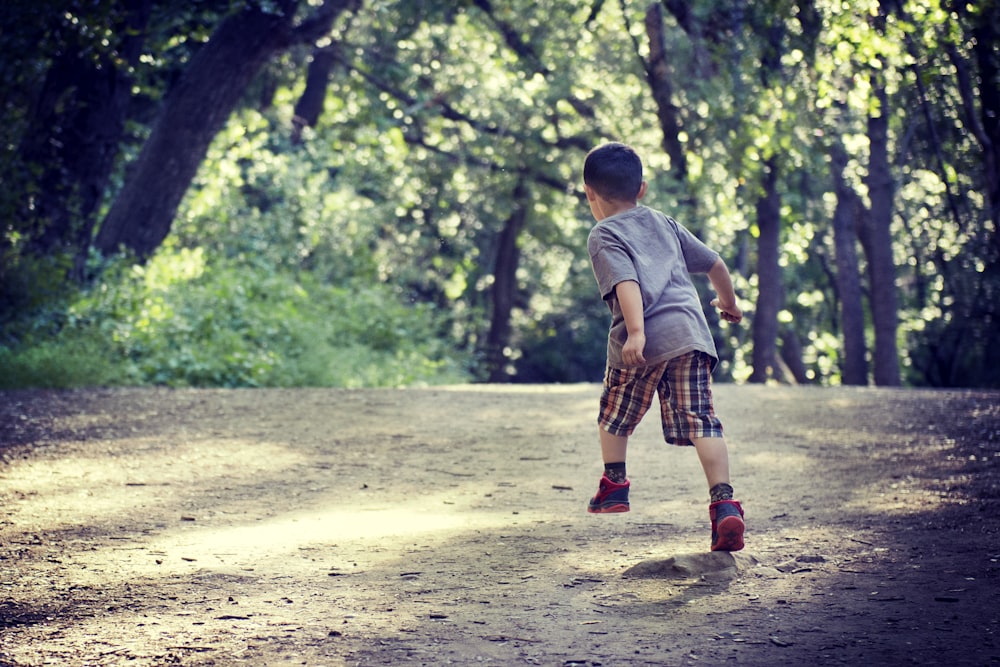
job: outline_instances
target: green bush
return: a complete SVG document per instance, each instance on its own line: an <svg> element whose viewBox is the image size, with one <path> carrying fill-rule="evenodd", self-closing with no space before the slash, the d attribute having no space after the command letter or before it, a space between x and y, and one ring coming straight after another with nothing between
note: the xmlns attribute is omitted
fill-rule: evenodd
<svg viewBox="0 0 1000 667"><path fill-rule="evenodd" d="M0 347L0 388L65 388L79 386L102 386L127 384L120 374L123 369L110 365L103 343L80 332L30 345L23 345L16 348Z"/></svg>
<svg viewBox="0 0 1000 667"><path fill-rule="evenodd" d="M55 317L31 317L31 325L11 338L18 341L0 348L0 387L59 387L119 385L211 386L215 387L312 386L360 387L468 382L467 359L441 341L441 317L427 306L405 304L388 285L356 283L339 286L322 285L313 275L280 271L232 261L209 266L200 250L160 253L143 268L120 261L104 268L102 280L73 299L71 305Z"/></svg>

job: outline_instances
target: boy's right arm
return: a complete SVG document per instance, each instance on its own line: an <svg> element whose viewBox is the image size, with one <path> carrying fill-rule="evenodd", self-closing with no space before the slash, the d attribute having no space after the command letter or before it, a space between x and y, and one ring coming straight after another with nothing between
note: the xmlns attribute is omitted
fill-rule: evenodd
<svg viewBox="0 0 1000 667"><path fill-rule="evenodd" d="M708 277L713 288L717 294L717 298L710 303L719 309L722 318L731 323L736 324L742 320L742 312L738 305L730 273L725 263L720 257L708 272Z"/></svg>
<svg viewBox="0 0 1000 667"><path fill-rule="evenodd" d="M614 289L622 311L628 336L622 350L622 360L626 365L635 366L645 363L645 359L643 353L646 340L644 329L644 308L639 284L633 280L627 280L617 284Z"/></svg>

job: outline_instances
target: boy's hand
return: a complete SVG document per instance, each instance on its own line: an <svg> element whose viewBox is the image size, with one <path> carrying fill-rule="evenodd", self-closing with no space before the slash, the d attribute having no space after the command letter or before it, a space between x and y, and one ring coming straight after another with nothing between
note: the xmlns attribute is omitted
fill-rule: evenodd
<svg viewBox="0 0 1000 667"><path fill-rule="evenodd" d="M637 366L645 363L643 352L646 340L644 332L638 332L629 334L622 349L622 359L625 364L631 366Z"/></svg>
<svg viewBox="0 0 1000 667"><path fill-rule="evenodd" d="M719 309L721 317L728 322L734 324L738 324L742 319L742 311L736 304L726 305L721 304L719 299L717 298L711 301L711 305Z"/></svg>

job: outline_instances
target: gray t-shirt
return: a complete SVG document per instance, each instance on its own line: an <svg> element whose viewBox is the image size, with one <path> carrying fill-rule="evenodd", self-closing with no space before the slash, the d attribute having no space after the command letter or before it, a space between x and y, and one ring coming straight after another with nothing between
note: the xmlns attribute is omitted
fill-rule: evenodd
<svg viewBox="0 0 1000 667"><path fill-rule="evenodd" d="M643 300L646 342L644 356L649 366L699 349L717 359L718 355L700 300L690 277L690 273L707 273L720 256L710 249L679 223L656 210L641 205L601 220L590 232L588 246L594 272L602 297L611 309L612 321L608 343L608 365L614 368L625 368L620 352L628 336L621 308L615 293L615 285L631 279L639 284Z"/></svg>

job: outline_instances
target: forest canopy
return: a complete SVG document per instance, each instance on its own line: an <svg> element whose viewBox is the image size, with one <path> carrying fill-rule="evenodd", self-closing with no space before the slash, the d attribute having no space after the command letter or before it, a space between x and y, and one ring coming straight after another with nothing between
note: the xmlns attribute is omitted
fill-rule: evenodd
<svg viewBox="0 0 1000 667"><path fill-rule="evenodd" d="M996 0L617 0L308 0L120 0L11 0L0 6L0 224L0 388L159 384L173 386L398 386L418 383L600 381L609 315L598 294L585 247L592 220L583 196L580 167L588 149L609 139L633 144L644 158L649 193L643 202L667 212L720 253L732 272L746 318L741 326L726 325L711 311L708 281L696 277L721 356L717 381L997 387L1000 344L1000 15Z"/></svg>

